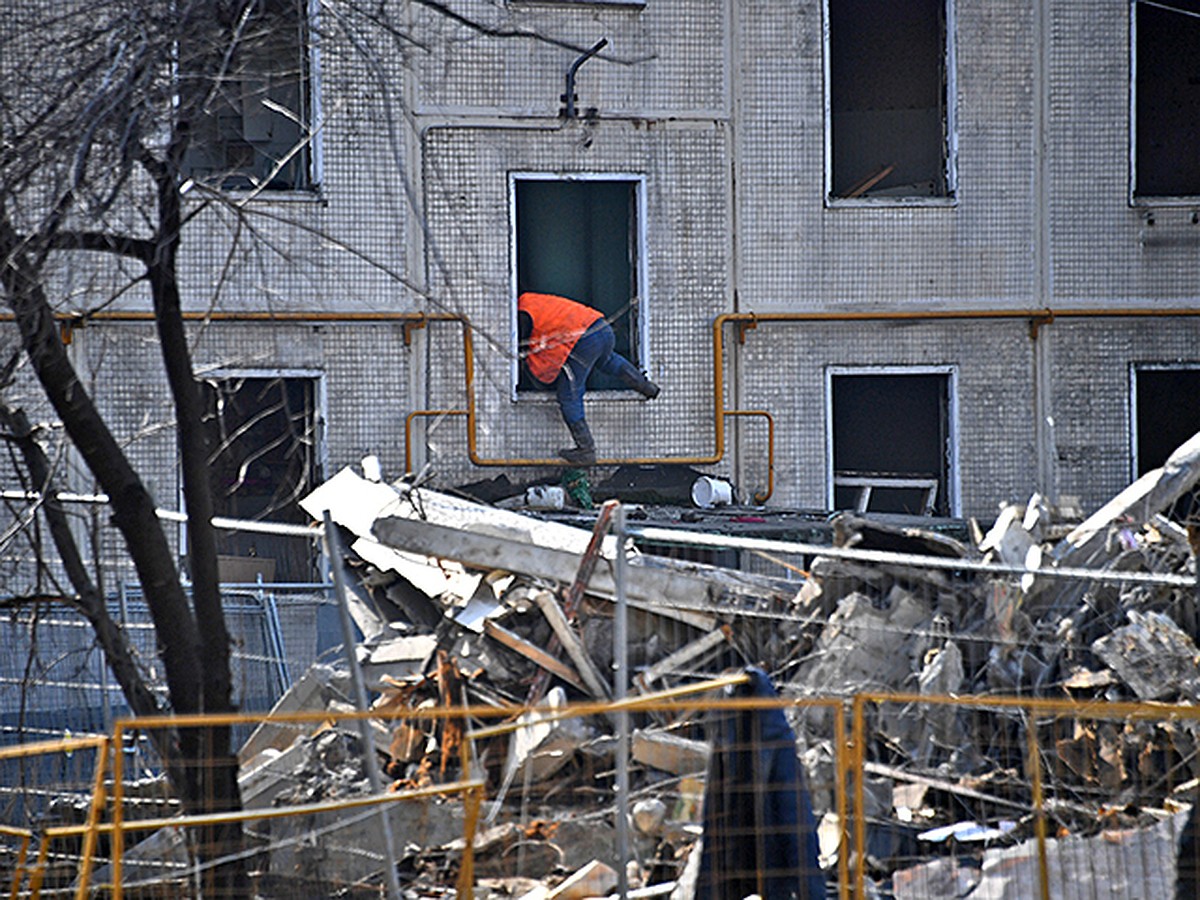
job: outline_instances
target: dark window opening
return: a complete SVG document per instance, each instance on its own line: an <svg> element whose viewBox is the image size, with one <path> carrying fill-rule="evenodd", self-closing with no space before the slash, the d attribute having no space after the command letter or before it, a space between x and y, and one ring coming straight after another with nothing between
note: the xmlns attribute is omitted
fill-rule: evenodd
<svg viewBox="0 0 1200 900"><path fill-rule="evenodd" d="M828 0L829 60L832 159L831 196L835 198L878 197L950 197L953 191L949 176L949 145L947 39L945 0L910 0L901 4L882 0Z"/></svg>
<svg viewBox="0 0 1200 900"><path fill-rule="evenodd" d="M312 187L310 133L310 76L306 0L247 0L232 5L232 11L218 13L221 38L214 48L186 45L181 47L180 90L182 104L191 129L190 142L181 166L184 175L221 189L303 190Z"/></svg>
<svg viewBox="0 0 1200 900"><path fill-rule="evenodd" d="M299 377L247 377L209 381L203 386L207 408L205 421L209 444L215 516L236 519L304 524L310 519L296 503L318 484L316 386L314 379ZM222 581L253 581L260 571L265 581L315 581L316 575L313 543L309 539L249 532L217 530L218 553L222 555Z"/></svg>
<svg viewBox="0 0 1200 900"><path fill-rule="evenodd" d="M1135 6L1136 63L1135 82L1135 196L1191 196L1200 194L1200 50L1200 0L1165 0L1153 3L1139 2Z"/></svg>
<svg viewBox="0 0 1200 900"><path fill-rule="evenodd" d="M640 355L638 318L636 182L628 180L560 180L520 179L515 181L517 290L561 295L603 311L616 336L615 350L640 367L644 365ZM593 371L588 383L591 389L623 389L616 379ZM518 391L545 389L521 367Z"/></svg>
<svg viewBox="0 0 1200 900"><path fill-rule="evenodd" d="M1172 452L1200 431L1200 367L1194 368L1162 369L1139 368L1135 370L1136 438L1136 474L1140 476L1164 464ZM1196 490L1174 504L1168 515L1180 521L1192 519L1200 522L1200 497Z"/></svg>
<svg viewBox="0 0 1200 900"><path fill-rule="evenodd" d="M950 455L949 375L943 374L879 375L841 374L832 376L834 508L839 509L918 515L949 515Z"/></svg>

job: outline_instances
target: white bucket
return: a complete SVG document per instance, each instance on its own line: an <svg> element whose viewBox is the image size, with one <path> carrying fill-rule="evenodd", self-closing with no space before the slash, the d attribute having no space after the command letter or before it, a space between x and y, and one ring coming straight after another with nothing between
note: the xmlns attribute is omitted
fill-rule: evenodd
<svg viewBox="0 0 1200 900"><path fill-rule="evenodd" d="M692 502L698 507L707 508L732 503L732 487L729 482L707 476L702 476L694 482L691 491Z"/></svg>
<svg viewBox="0 0 1200 900"><path fill-rule="evenodd" d="M565 499L565 491L563 487L554 485L538 485L527 488L525 496L525 502L527 506L538 509L559 510L564 509Z"/></svg>

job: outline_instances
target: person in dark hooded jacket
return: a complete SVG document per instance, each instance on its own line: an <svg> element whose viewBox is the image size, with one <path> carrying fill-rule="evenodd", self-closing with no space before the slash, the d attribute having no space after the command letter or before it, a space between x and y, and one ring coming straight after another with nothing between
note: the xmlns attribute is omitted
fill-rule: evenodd
<svg viewBox="0 0 1200 900"><path fill-rule="evenodd" d="M755 893L765 900L822 900L825 896L824 878L819 865L815 822L803 769L797 757L795 735L782 709L716 710L708 725L712 746L703 807L704 832L695 900L739 900ZM760 668L748 667L749 682L726 689L731 696L778 697L768 675Z"/></svg>

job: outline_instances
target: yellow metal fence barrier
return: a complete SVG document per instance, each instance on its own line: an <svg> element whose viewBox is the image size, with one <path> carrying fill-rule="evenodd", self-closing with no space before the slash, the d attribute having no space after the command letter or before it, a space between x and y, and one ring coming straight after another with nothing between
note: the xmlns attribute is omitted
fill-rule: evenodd
<svg viewBox="0 0 1200 900"><path fill-rule="evenodd" d="M1103 860L1103 847L1150 837L1149 821L1161 821L1169 841L1177 841L1176 824L1194 795L1200 707L1154 703L1012 697L960 697L881 693L817 699L739 699L714 695L714 689L736 683L738 676L614 703L584 703L534 709L539 724L585 720L624 711L649 728L651 721L691 722L729 710L784 709L805 747L828 746L830 775L809 780L836 857L826 871L830 896L918 898L943 896L947 877L965 885L1003 876L1012 879L1025 896L1044 898L1091 896L1079 887L1090 878L1123 896L1117 886L1152 877L1131 865ZM95 753L90 802L84 823L37 828L0 822L0 838L13 844L10 897L41 897L52 844L69 839L79 846L74 895L123 897L125 835L204 826L382 809L398 803L462 800L462 851L454 883L444 887L472 898L478 875L474 850L489 779L476 747L530 725L511 720L529 709L490 706L421 708L382 711L174 717L120 720L111 734L0 748L0 760L82 752ZM338 725L366 718L388 723L453 720L462 728L456 776L420 787L201 815L129 815L125 761L127 735L158 728L185 729L242 724L286 726L305 736L333 733ZM950 806L993 836L979 845L931 836L948 823L944 811L903 807L896 801L871 813L870 787L877 781L913 786L954 799ZM922 831L916 849L886 861L871 850L872 839L898 824L884 820L903 809L916 820L909 832ZM517 797L507 815L520 830L533 830L545 806ZM1141 884L1139 890L1173 889L1174 853L1159 847L1147 869L1167 870L1160 885ZM977 760L954 759L957 749L972 743L980 748ZM107 839L109 864L104 878L92 877ZM611 818L610 795L601 790L600 808ZM1077 873L1080 857L1099 871ZM1013 822L997 818L1003 809L1013 810ZM36 861L27 857L36 841Z"/></svg>

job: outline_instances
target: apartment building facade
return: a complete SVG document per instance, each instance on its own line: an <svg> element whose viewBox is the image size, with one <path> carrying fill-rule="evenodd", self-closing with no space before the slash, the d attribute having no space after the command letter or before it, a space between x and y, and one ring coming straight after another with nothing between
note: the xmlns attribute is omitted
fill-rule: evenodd
<svg viewBox="0 0 1200 900"><path fill-rule="evenodd" d="M533 389L517 367L515 297L523 289L568 294L605 310L622 350L664 389L654 402L599 381L586 398L601 465L683 462L733 480L741 497L787 507L923 512L990 520L999 504L1041 493L1092 509L1200 428L1200 77L1200 1L916 0L511 0L384 3L372 14L352 3L268 3L276 37L246 58L237 86L195 130L183 195L189 211L181 269L197 368L207 382L229 452L215 463L228 490L221 513L253 518L336 470L374 454L388 477L419 469L437 487L508 475L514 482L552 473L567 436L551 394ZM164 507L176 505L178 476L169 409L145 294L130 289L69 335L76 363ZM62 311L94 307L123 277L91 264L62 272ZM248 542L226 552L262 553Z"/></svg>

